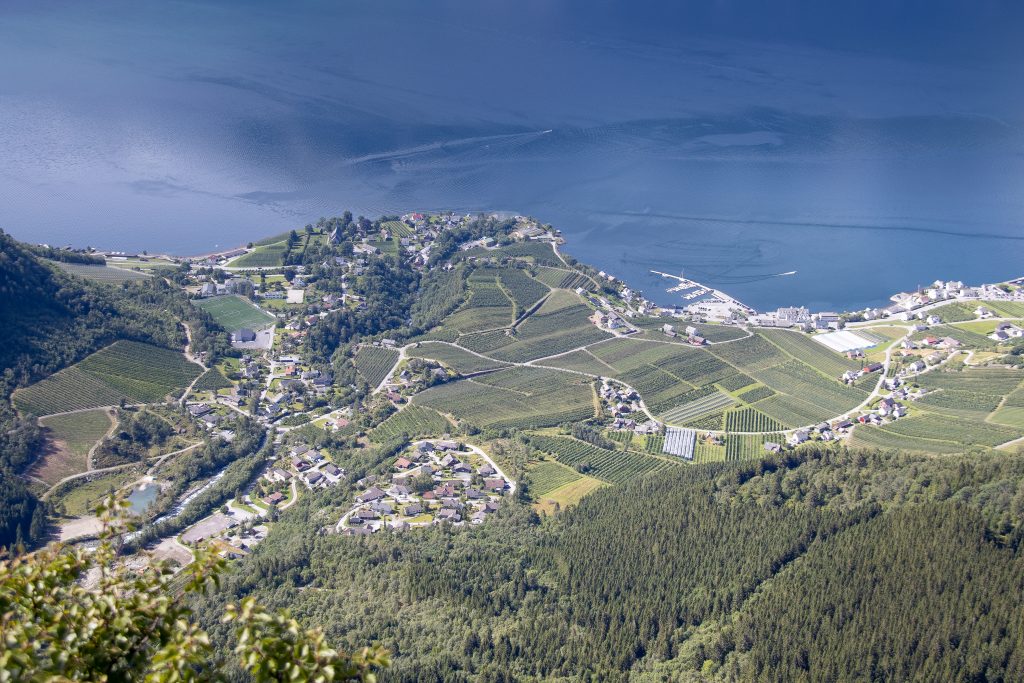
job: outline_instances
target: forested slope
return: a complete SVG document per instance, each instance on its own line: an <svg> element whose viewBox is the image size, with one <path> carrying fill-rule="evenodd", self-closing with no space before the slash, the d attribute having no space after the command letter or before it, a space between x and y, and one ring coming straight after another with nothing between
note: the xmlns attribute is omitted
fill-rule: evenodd
<svg viewBox="0 0 1024 683"><path fill-rule="evenodd" d="M1020 524L1024 511L1024 455L926 459L892 454L830 453L811 449L762 463L681 467L589 496L577 507L547 522L512 500L491 524L460 530L441 528L357 539L317 534L327 517L320 507L345 499L341 488L301 502L240 569L214 603L251 592L293 608L307 622L323 625L334 642L348 646L379 640L396 655L386 680L418 681L597 680L836 680L839 671L854 679L1011 680L1024 675L1024 595Z"/></svg>
<svg viewBox="0 0 1024 683"><path fill-rule="evenodd" d="M40 538L45 528L42 512L18 476L39 450L41 436L33 420L18 420L10 404L11 391L69 365L115 340L128 339L180 350L186 340L180 321L188 320L196 347L215 353L226 348L226 337L214 330L208 317L191 307L181 292L158 278L125 285L102 284L71 276L46 265L35 253L0 231L0 328L3 332L3 342L0 346L0 548L19 540L30 543Z"/></svg>

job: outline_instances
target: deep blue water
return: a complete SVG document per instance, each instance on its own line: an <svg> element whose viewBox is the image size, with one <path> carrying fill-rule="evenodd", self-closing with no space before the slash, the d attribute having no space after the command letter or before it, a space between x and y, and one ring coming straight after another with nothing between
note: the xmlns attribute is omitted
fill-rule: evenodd
<svg viewBox="0 0 1024 683"><path fill-rule="evenodd" d="M859 3L838 13L831 2L554 2L390 2L354 0L295 3L123 2L5 2L0 7L0 227L25 240L188 254L234 245L345 210L372 215L416 209L498 210L533 214L564 230L571 254L627 279L664 304L675 301L649 270L683 271L760 308L799 303L818 308L849 308L879 303L894 291L939 278L992 281L1024 274L1023 114L1024 12L1011 3Z"/></svg>

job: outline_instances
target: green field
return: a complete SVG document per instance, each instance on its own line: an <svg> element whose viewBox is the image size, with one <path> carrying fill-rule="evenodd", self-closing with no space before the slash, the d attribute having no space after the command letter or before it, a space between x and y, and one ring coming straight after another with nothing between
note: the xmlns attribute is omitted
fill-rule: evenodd
<svg viewBox="0 0 1024 683"><path fill-rule="evenodd" d="M851 446L875 449L893 449L940 454L963 453L963 446L954 442L915 437L898 434L877 427L864 425L858 425L854 429L850 442Z"/></svg>
<svg viewBox="0 0 1024 683"><path fill-rule="evenodd" d="M49 261L53 265L70 274L96 281L117 284L127 281L143 280L151 277L149 274L118 267Z"/></svg>
<svg viewBox="0 0 1024 683"><path fill-rule="evenodd" d="M529 468L530 493L536 498L544 495L556 489L581 478L580 474L571 468L557 462L543 461Z"/></svg>
<svg viewBox="0 0 1024 683"><path fill-rule="evenodd" d="M42 453L29 471L30 476L39 479L52 486L65 477L87 471L87 456L90 449L105 435L113 423L107 410L98 409L64 415L57 415L40 420L46 439L46 444Z"/></svg>
<svg viewBox="0 0 1024 683"><path fill-rule="evenodd" d="M478 268L471 273L467 281L470 293L466 303L457 311L444 320L441 328L463 334L511 326L514 321L515 311L514 303L498 284L497 270L489 268Z"/></svg>
<svg viewBox="0 0 1024 683"><path fill-rule="evenodd" d="M13 400L19 410L39 415L106 406L117 405L122 399L129 403L150 403L162 401L169 395L179 395L200 373L201 367L187 360L182 353L135 342L119 341L85 358L80 362L14 394Z"/></svg>
<svg viewBox="0 0 1024 683"><path fill-rule="evenodd" d="M561 463L574 468L580 472L613 484L626 482L634 478L662 470L677 465L668 460L645 455L630 451L610 451L570 437L539 435L530 435L530 442L534 447L553 456Z"/></svg>
<svg viewBox="0 0 1024 683"><path fill-rule="evenodd" d="M430 341L421 343L418 347L408 349L407 355L411 357L432 359L439 362L461 374L467 374L504 367L507 365L499 361L486 359L457 347L443 343Z"/></svg>
<svg viewBox="0 0 1024 683"><path fill-rule="evenodd" d="M766 442L781 444L786 443L783 433L758 435L728 435L726 438L725 453L724 457L726 461L735 461L764 458L767 453L764 446Z"/></svg>
<svg viewBox="0 0 1024 683"><path fill-rule="evenodd" d="M220 389L225 389L230 388L234 385L216 368L212 368L203 373L196 382L193 388L194 391L216 391Z"/></svg>
<svg viewBox="0 0 1024 683"><path fill-rule="evenodd" d="M1018 429L1024 430L1024 407L1014 406L1003 406L996 410L988 419L992 422L998 424L1012 427Z"/></svg>
<svg viewBox="0 0 1024 683"><path fill-rule="evenodd" d="M978 307L979 303L953 302L932 309L928 314L939 316L944 323L955 322L969 321L977 319L973 311Z"/></svg>
<svg viewBox="0 0 1024 683"><path fill-rule="evenodd" d="M498 280L505 293L511 298L516 305L517 317L534 305L544 296L551 292L547 286L529 276L524 270L513 268L505 268L498 271Z"/></svg>
<svg viewBox="0 0 1024 683"><path fill-rule="evenodd" d="M69 517L77 517L94 514L97 506L108 494L119 489L140 475L129 467L126 470L112 473L82 482L55 500L51 500L52 503L63 505L65 512Z"/></svg>
<svg viewBox="0 0 1024 683"><path fill-rule="evenodd" d="M733 398L716 390L712 389L704 395L696 398L668 411L662 415L663 420L669 424L676 425L681 425L695 418L721 409L734 403Z"/></svg>
<svg viewBox="0 0 1024 683"><path fill-rule="evenodd" d="M546 493L535 506L540 511L547 514L553 514L559 510L563 510L578 503L586 496L595 491L609 485L593 477L581 476L579 478L563 485Z"/></svg>
<svg viewBox="0 0 1024 683"><path fill-rule="evenodd" d="M559 288L574 289L581 286L589 289L594 286L587 277L575 271L560 267L538 266L536 269L536 278L544 284L552 288Z"/></svg>
<svg viewBox="0 0 1024 683"><path fill-rule="evenodd" d="M530 261L539 265L560 267L564 267L563 263L555 254L550 244L536 241L523 241L514 243L492 250L476 248L463 253L468 257L498 257L505 256Z"/></svg>
<svg viewBox="0 0 1024 683"><path fill-rule="evenodd" d="M208 313L221 327L230 332L245 328L256 330L263 329L274 324L276 320L272 315L263 311L243 297L235 295L227 295L202 299L194 300L194 304Z"/></svg>
<svg viewBox="0 0 1024 683"><path fill-rule="evenodd" d="M830 377L838 377L848 370L858 370L862 364L856 361L851 360L819 343L804 333L785 330L775 330L767 329L758 331L760 334L792 356Z"/></svg>
<svg viewBox="0 0 1024 683"><path fill-rule="evenodd" d="M785 425L750 406L727 411L725 417L725 429L729 432L777 432L784 431Z"/></svg>
<svg viewBox="0 0 1024 683"><path fill-rule="evenodd" d="M589 379L568 373L540 368L516 367L487 374L472 379L453 381L424 391L413 398L416 404L429 407L479 427L543 427L590 418L595 414L594 396Z"/></svg>
<svg viewBox="0 0 1024 683"><path fill-rule="evenodd" d="M390 231L394 237L398 238L407 237L413 234L413 229L404 222L395 220L396 221L388 221L381 223L381 229Z"/></svg>
<svg viewBox="0 0 1024 683"><path fill-rule="evenodd" d="M399 358L399 354L397 350L384 347L368 346L360 346L354 358L353 362L357 370L371 388L375 388L383 382Z"/></svg>
<svg viewBox="0 0 1024 683"><path fill-rule="evenodd" d="M561 353L608 338L609 334L599 329L590 322L591 309L582 303L578 296L565 290L555 290L534 313L517 326L514 337L506 337L507 343L494 350L492 355L501 360L521 362Z"/></svg>
<svg viewBox="0 0 1024 683"><path fill-rule="evenodd" d="M277 267L283 265L284 256L287 251L287 243L283 241L257 246L254 250L235 259L229 265L233 268L258 268Z"/></svg>
<svg viewBox="0 0 1024 683"><path fill-rule="evenodd" d="M617 375L617 370L601 361L587 348L542 361L538 364L549 367L554 367L601 377L611 377Z"/></svg>
<svg viewBox="0 0 1024 683"><path fill-rule="evenodd" d="M1024 318L1024 302L1008 301L990 301L992 302L983 302L998 315L1002 317L1013 318Z"/></svg>
<svg viewBox="0 0 1024 683"><path fill-rule="evenodd" d="M410 438L429 437L439 437L451 431L452 426L446 419L434 410L413 405L409 405L385 420L370 432L370 439L378 443L382 443L403 434Z"/></svg>
<svg viewBox="0 0 1024 683"><path fill-rule="evenodd" d="M1018 438L1024 434L1015 429L992 424L960 419L942 415L924 414L905 418L884 426L884 431L918 439L931 439L951 442L957 444L962 448L974 445L980 445L992 447Z"/></svg>

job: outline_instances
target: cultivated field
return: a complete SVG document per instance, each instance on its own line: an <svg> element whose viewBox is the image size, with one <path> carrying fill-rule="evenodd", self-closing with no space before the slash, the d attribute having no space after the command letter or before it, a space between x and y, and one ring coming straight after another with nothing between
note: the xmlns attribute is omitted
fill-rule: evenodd
<svg viewBox="0 0 1024 683"><path fill-rule="evenodd" d="M48 261L53 265L70 274L92 280L101 282L118 284L122 282L147 279L152 276L148 274L123 268L98 265L58 262L60 261Z"/></svg>
<svg viewBox="0 0 1024 683"><path fill-rule="evenodd" d="M203 373L196 382L193 388L194 391L216 391L220 389L225 389L230 388L234 385L216 368L212 368Z"/></svg>
<svg viewBox="0 0 1024 683"><path fill-rule="evenodd" d="M734 398L720 392L711 387L709 392L704 395L687 402L667 412L662 415L663 420L669 424L676 425L682 425L693 419L708 413L717 411L734 403ZM702 391L698 390L692 394Z"/></svg>
<svg viewBox="0 0 1024 683"><path fill-rule="evenodd" d="M513 268L506 268L498 270L498 278L501 286L509 297L513 300L516 305L517 317L523 313L550 292L549 288L545 285L532 278L522 270Z"/></svg>
<svg viewBox="0 0 1024 683"><path fill-rule="evenodd" d="M1013 428L955 418L943 415L925 414L906 418L884 426L885 432L921 439L931 439L951 442L964 447L975 445L980 445L992 447L1024 436L1021 432Z"/></svg>
<svg viewBox="0 0 1024 683"><path fill-rule="evenodd" d="M229 265L235 268L257 268L276 267L282 265L284 256L287 251L287 243L283 241L262 245L257 246L254 250L235 259Z"/></svg>
<svg viewBox="0 0 1024 683"><path fill-rule="evenodd" d="M422 437L439 437L449 432L452 428L448 420L434 410L414 405L410 405L397 412L373 429L369 436L375 442L382 443L403 434L412 439Z"/></svg>
<svg viewBox="0 0 1024 683"><path fill-rule="evenodd" d="M557 462L543 461L529 468L530 492L535 498L543 495L566 484L580 479L582 475L571 468Z"/></svg>
<svg viewBox="0 0 1024 683"><path fill-rule="evenodd" d="M608 485L600 480L586 476L580 476L579 478L550 491L543 495L536 504L536 509L545 514L552 514L559 510L563 510L576 504L587 495Z"/></svg>
<svg viewBox="0 0 1024 683"><path fill-rule="evenodd" d="M521 362L561 353L608 338L609 334L600 330L588 320L592 310L582 303L577 295L564 290L555 290L545 301L537 311L531 315L516 328L515 336L507 338L510 343L494 350L491 355L502 360Z"/></svg>
<svg viewBox="0 0 1024 683"><path fill-rule="evenodd" d="M98 409L65 415L53 416L40 420L46 439L44 449L28 472L29 476L42 481L51 486L66 477L87 471L87 456L89 451L108 431L113 423L108 410Z"/></svg>
<svg viewBox="0 0 1024 683"><path fill-rule="evenodd" d="M745 407L725 412L725 429L729 432L780 432L785 430L785 425L752 407Z"/></svg>
<svg viewBox="0 0 1024 683"><path fill-rule="evenodd" d="M119 341L85 358L79 363L15 393L13 399L19 410L39 415L115 405L123 399L129 403L150 403L162 401L168 396L177 395L199 375L201 367L187 360L182 353L135 342Z"/></svg>
<svg viewBox="0 0 1024 683"><path fill-rule="evenodd" d="M758 331L770 341L792 356L830 377L838 377L848 370L855 370L860 368L862 364L856 361L851 360L815 341L804 333L785 330L775 330L767 329Z"/></svg>
<svg viewBox="0 0 1024 683"><path fill-rule="evenodd" d="M431 388L419 394L413 399L416 404L429 407L479 427L543 427L590 418L595 414L594 396L589 379L557 371L538 368L516 367L465 380L459 380Z"/></svg>
<svg viewBox="0 0 1024 683"><path fill-rule="evenodd" d="M462 334L511 326L514 321L515 309L513 302L498 284L497 269L478 268L468 278L470 295L463 307L444 320L441 328Z"/></svg>
<svg viewBox="0 0 1024 683"><path fill-rule="evenodd" d="M375 388L382 383L398 359L400 353L396 350L383 347L369 346L360 346L353 360L356 369L371 388Z"/></svg>
<svg viewBox="0 0 1024 683"><path fill-rule="evenodd" d="M898 434L875 426L858 425L854 429L850 442L851 446L878 449L897 449L938 454L959 453L963 452L963 446L954 442L915 437Z"/></svg>
<svg viewBox="0 0 1024 683"><path fill-rule="evenodd" d="M640 476L674 466L673 461L644 455L630 451L610 451L570 437L539 435L530 435L530 443L536 448L550 454L560 462L573 468L580 472L613 484L624 482Z"/></svg>
<svg viewBox="0 0 1024 683"><path fill-rule="evenodd" d="M195 300L192 302L208 313L221 327L230 332L243 328L258 330L273 325L276 319L244 298L236 295L229 295Z"/></svg>
<svg viewBox="0 0 1024 683"><path fill-rule="evenodd" d="M381 228L390 231L395 238L407 237L413 234L413 229L404 222L402 221L387 221L381 224Z"/></svg>
<svg viewBox="0 0 1024 683"><path fill-rule="evenodd" d="M725 455L725 461L736 461L763 458L767 453L764 443L769 442L780 444L784 443L784 434L766 434L764 435L730 435L726 436Z"/></svg>
<svg viewBox="0 0 1024 683"><path fill-rule="evenodd" d="M505 363L486 359L452 345L436 342L422 342L418 347L407 349L407 355L411 357L431 359L439 362L461 374L467 374L504 367Z"/></svg>

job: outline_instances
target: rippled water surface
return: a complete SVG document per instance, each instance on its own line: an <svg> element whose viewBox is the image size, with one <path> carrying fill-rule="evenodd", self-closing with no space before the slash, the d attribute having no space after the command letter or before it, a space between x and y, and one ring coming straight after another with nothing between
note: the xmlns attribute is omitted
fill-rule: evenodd
<svg viewBox="0 0 1024 683"><path fill-rule="evenodd" d="M679 9L676 2L506 2L121 3L103 0L94 3L6 2L0 10L0 226L22 239L189 254L240 243L348 209L369 215L416 209L500 210L534 214L564 230L572 254L632 281L663 302L673 301L649 270L683 271L759 307L804 303L819 308L847 308L880 302L893 291L942 277L982 282L1023 275L1024 237L1020 17L997 5L930 4L926 16L860 5L839 17L817 3L782 2L767 13L759 3L707 3L709 10Z"/></svg>

